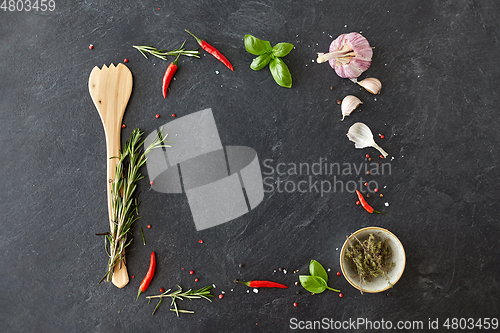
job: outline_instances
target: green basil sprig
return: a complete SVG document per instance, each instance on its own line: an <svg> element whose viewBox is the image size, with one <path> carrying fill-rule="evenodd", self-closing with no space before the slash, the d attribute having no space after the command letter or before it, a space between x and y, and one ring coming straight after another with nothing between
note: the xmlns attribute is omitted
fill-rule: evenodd
<svg viewBox="0 0 500 333"><path fill-rule="evenodd" d="M289 43L279 43L272 47L269 41L261 40L251 35L247 34L244 39L245 48L249 53L259 56L251 62L250 68L254 70L260 70L269 64L270 72L277 84L283 87L291 88L292 84L292 79L291 74L287 66L281 58L285 56L293 49L294 45Z"/></svg>
<svg viewBox="0 0 500 333"><path fill-rule="evenodd" d="M327 284L328 280L328 276L326 271L320 263L312 259L309 266L310 275L300 275L299 280L303 288L312 293L318 294L321 293L327 289L337 292L341 291L336 289L330 288Z"/></svg>

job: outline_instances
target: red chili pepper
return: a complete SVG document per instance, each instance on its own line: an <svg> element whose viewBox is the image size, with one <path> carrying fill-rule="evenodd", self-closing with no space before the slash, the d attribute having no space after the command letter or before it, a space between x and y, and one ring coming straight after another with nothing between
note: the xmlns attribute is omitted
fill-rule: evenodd
<svg viewBox="0 0 500 333"><path fill-rule="evenodd" d="M150 265L147 273L140 285L137 298L138 299L141 294L146 291L154 275L155 271L156 263L155 256L155 252L152 252L150 261Z"/></svg>
<svg viewBox="0 0 500 333"><path fill-rule="evenodd" d="M227 66L230 70L234 71L232 64L229 61L223 54L214 47L205 41L198 38L193 34L187 30L184 30L187 32L196 39L201 48L206 51L212 55L217 59Z"/></svg>
<svg viewBox="0 0 500 333"><path fill-rule="evenodd" d="M244 284L249 287L254 288L268 287L271 288L288 288L287 286L282 284L270 281L257 281L259 280L251 281L243 281L235 280L236 283L240 283Z"/></svg>
<svg viewBox="0 0 500 333"><path fill-rule="evenodd" d="M166 98L169 85L174 75L178 68L178 60L181 54L180 52L177 57L174 61L174 62L170 63L166 70L165 75L164 73L162 88L163 97ZM159 115L157 115L157 118L159 118Z"/></svg>
<svg viewBox="0 0 500 333"><path fill-rule="evenodd" d="M375 213L387 215L387 214L373 209L366 201L362 194L361 194L359 190L356 190L357 195L360 202L363 208L370 213Z"/></svg>

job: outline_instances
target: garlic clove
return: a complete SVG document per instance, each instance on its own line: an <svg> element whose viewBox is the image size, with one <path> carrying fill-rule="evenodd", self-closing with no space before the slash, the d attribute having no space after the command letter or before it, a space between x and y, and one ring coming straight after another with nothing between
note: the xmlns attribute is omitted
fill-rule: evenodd
<svg viewBox="0 0 500 333"><path fill-rule="evenodd" d="M349 95L342 100L341 107L342 114L343 116L342 121L344 120L345 116L349 116L360 104L363 104L360 99L355 96Z"/></svg>
<svg viewBox="0 0 500 333"><path fill-rule="evenodd" d="M382 87L381 83L378 79L374 78L367 78L363 80L358 82L357 83L364 88L369 92L372 94L379 94Z"/></svg>
<svg viewBox="0 0 500 333"><path fill-rule="evenodd" d="M371 147L375 148L386 158L388 155L381 147L376 144L373 138L373 134L370 129L365 123L357 122L350 127L348 131L347 136L349 140L355 143L355 148L362 149L362 148Z"/></svg>

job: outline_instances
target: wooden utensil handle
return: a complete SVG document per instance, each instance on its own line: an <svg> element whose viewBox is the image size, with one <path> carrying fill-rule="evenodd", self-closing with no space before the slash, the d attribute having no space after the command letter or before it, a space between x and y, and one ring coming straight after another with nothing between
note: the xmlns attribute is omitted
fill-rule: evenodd
<svg viewBox="0 0 500 333"><path fill-rule="evenodd" d="M107 163L107 175L108 183L107 188L108 210L110 225L110 230L113 230L113 216L111 196L111 190L115 179L116 167L119 161L120 149L121 125L119 123L114 130L110 130L106 133ZM119 288L123 288L129 281L125 260L121 260L115 267L112 279L112 283Z"/></svg>
<svg viewBox="0 0 500 333"><path fill-rule="evenodd" d="M107 165L107 189L108 213L110 225L110 230L113 230L113 216L111 196L111 192L115 178L116 165L118 164L120 153L120 137L121 129L120 128L113 130L109 130L106 134Z"/></svg>

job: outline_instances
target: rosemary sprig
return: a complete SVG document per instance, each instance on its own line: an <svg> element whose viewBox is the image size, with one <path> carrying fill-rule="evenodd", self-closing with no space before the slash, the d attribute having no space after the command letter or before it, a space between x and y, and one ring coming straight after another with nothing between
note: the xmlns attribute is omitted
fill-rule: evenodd
<svg viewBox="0 0 500 333"><path fill-rule="evenodd" d="M144 151L141 147L145 141L140 141L143 135L142 131L137 128L132 132L119 157L112 157L119 159L115 169L115 178L112 184L111 193L111 214L112 218L111 229L109 233L105 233L105 248L109 258L106 274L99 282L100 283L104 280L111 281L115 266L125 259L124 252L125 248L132 242L127 240L127 236L130 232L133 224L139 218L138 213L138 207L140 203L134 195L137 186L136 182L144 177L139 169L146 164L146 156L151 150L162 147L172 147L165 144L166 134L164 137L160 129L158 135Z"/></svg>
<svg viewBox="0 0 500 333"><path fill-rule="evenodd" d="M162 302L165 297L171 297L171 306L174 306L170 310L174 312L179 316L179 313L194 313L194 311L180 309L177 307L176 300L178 299L183 300L183 298L191 299L198 299L203 298L211 302L210 297L214 297L210 292L213 286L209 285L197 290L190 289L183 292L181 286L177 285L179 289L169 294L171 289L166 290L165 292L159 295L152 296L148 296L149 302L154 298L159 298L159 301L154 310L152 314L153 315L156 313Z"/></svg>
<svg viewBox="0 0 500 333"><path fill-rule="evenodd" d="M175 49L171 51L164 50L159 50L151 46L146 45L144 46L139 46L133 45L133 47L137 49L148 60L148 54L152 55L159 58L163 60L167 60L167 56L175 56L182 55L186 56L200 58L198 49L192 50L186 50L182 47L179 49Z"/></svg>

